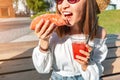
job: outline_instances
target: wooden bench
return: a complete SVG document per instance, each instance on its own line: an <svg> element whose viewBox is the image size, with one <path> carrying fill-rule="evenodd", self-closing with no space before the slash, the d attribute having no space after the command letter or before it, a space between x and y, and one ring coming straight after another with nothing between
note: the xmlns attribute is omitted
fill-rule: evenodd
<svg viewBox="0 0 120 80"><path fill-rule="evenodd" d="M32 53L34 47L37 46L37 41L30 41L28 42L22 42L6 43L0 43L0 80L48 80L49 76L50 75L40 75L39 72L38 74L34 68L31 57Z"/></svg>
<svg viewBox="0 0 120 80"><path fill-rule="evenodd" d="M104 73L102 77L103 80L120 80L120 35L118 35L112 34L114 35L109 35L107 36L108 38L106 42L107 45L109 50L108 53L106 60L103 62L103 65L105 69Z"/></svg>
<svg viewBox="0 0 120 80"><path fill-rule="evenodd" d="M35 69L32 62L31 55L32 57L32 52L34 47L37 46L38 41L25 41L27 42L22 42L6 43L0 43L0 80L49 80L50 74L39 74ZM119 80L120 78L120 67L119 63L120 59L120 35L116 35L114 34L112 35L108 35L108 38L106 43L109 49L109 51L106 59L103 63L103 65L105 68L104 74L100 77L104 80Z"/></svg>

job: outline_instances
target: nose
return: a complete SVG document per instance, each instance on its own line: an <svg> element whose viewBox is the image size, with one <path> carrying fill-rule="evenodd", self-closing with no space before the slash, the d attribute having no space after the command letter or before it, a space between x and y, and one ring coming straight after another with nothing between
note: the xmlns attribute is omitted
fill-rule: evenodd
<svg viewBox="0 0 120 80"><path fill-rule="evenodd" d="M70 5L67 0L63 0L62 5L63 9L65 9L69 7Z"/></svg>

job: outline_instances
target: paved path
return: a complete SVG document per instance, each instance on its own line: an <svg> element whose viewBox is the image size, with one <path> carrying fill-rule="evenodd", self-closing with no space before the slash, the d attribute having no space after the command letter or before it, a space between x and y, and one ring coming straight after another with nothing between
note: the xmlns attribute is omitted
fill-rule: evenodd
<svg viewBox="0 0 120 80"><path fill-rule="evenodd" d="M31 20L29 17L20 17L18 18L0 18L0 43L13 42L17 42L18 40L18 42L22 41L26 41L37 40L37 37L35 36L33 31L29 29L29 27Z"/></svg>
<svg viewBox="0 0 120 80"><path fill-rule="evenodd" d="M0 18L0 22L10 22L14 21L12 22L17 21L22 21L27 20L25 21L30 20L30 17L16 17L14 18Z"/></svg>
<svg viewBox="0 0 120 80"><path fill-rule="evenodd" d="M16 39L11 41L12 42L20 42L29 41L33 41L38 40L37 36L33 33L35 32L31 32L27 34Z"/></svg>

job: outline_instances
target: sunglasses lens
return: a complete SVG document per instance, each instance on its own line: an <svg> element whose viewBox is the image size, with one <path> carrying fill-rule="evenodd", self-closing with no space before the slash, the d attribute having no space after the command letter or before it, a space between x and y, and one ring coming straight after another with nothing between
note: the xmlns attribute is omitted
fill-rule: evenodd
<svg viewBox="0 0 120 80"><path fill-rule="evenodd" d="M79 1L81 0L67 0L70 4L74 4L78 2ZM64 0L57 0L57 4L61 4L63 1Z"/></svg>
<svg viewBox="0 0 120 80"><path fill-rule="evenodd" d="M64 0L57 0L57 4L61 4L63 1Z"/></svg>
<svg viewBox="0 0 120 80"><path fill-rule="evenodd" d="M69 3L73 4L77 2L77 0L68 0Z"/></svg>

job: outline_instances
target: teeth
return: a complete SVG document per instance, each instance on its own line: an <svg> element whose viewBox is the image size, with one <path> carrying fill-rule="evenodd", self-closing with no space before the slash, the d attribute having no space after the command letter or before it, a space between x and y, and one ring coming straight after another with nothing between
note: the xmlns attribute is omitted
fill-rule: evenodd
<svg viewBox="0 0 120 80"><path fill-rule="evenodd" d="M62 14L67 15L72 14L69 12L65 12Z"/></svg>

